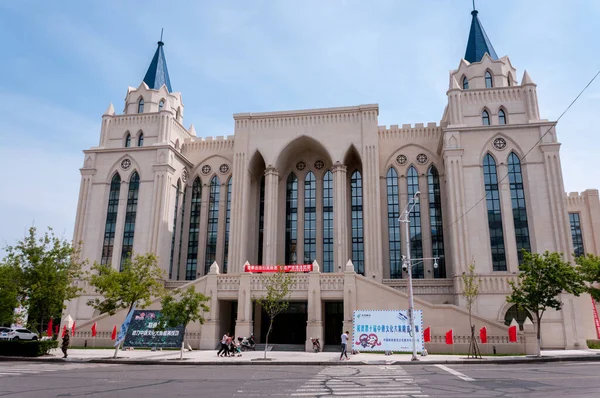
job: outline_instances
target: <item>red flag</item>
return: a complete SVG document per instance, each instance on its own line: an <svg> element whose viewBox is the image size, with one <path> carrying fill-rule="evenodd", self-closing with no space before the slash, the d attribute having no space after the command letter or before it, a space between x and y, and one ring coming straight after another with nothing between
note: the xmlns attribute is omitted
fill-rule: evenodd
<svg viewBox="0 0 600 398"><path fill-rule="evenodd" d="M97 331L97 324L96 322L92 325L91 329L92 337L96 337Z"/></svg>
<svg viewBox="0 0 600 398"><path fill-rule="evenodd" d="M58 336L59 330L59 325L57 325L59 324L55 325L55 334L57 334Z"/></svg>
<svg viewBox="0 0 600 398"><path fill-rule="evenodd" d="M424 338L423 336L424 342L431 342L431 334L430 327L427 327L424 331Z"/></svg>
<svg viewBox="0 0 600 398"><path fill-rule="evenodd" d="M52 334L53 328L53 324L52 319L51 317L48 323L47 331L47 335L48 337L52 337L53 333Z"/></svg>
<svg viewBox="0 0 600 398"><path fill-rule="evenodd" d="M451 328L447 333L446 331L445 340L446 344L451 345L453 344L453 331Z"/></svg>
<svg viewBox="0 0 600 398"><path fill-rule="evenodd" d="M62 336L64 339L65 334L66 336L67 327L68 326L64 325L62 332L61 338Z"/></svg>
<svg viewBox="0 0 600 398"><path fill-rule="evenodd" d="M117 329L116 325L115 325L112 332L111 339L114 340L116 339L117 335Z"/></svg>
<svg viewBox="0 0 600 398"><path fill-rule="evenodd" d="M486 344L487 342L487 330L485 326L481 328L479 332L480 334L480 339L482 344Z"/></svg>
<svg viewBox="0 0 600 398"><path fill-rule="evenodd" d="M76 331L76 322L74 321L72 328L72 336L74 336Z"/></svg>
<svg viewBox="0 0 600 398"><path fill-rule="evenodd" d="M516 325L509 327L509 342L517 342L517 329Z"/></svg>

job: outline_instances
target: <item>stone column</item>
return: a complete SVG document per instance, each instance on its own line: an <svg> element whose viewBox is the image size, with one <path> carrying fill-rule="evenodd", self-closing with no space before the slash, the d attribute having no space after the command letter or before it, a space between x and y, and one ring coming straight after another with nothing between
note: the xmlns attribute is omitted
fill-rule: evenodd
<svg viewBox="0 0 600 398"><path fill-rule="evenodd" d="M201 202L199 232L199 238L198 253L197 266L195 278L197 279L205 274L205 266L206 250L207 236L208 220L210 196L210 184L202 183Z"/></svg>
<svg viewBox="0 0 600 398"><path fill-rule="evenodd" d="M219 317L220 309L218 297L218 275L219 273L218 266L213 266L207 276L205 290L204 294L210 298L209 312L205 316L205 323L201 326L201 331L199 347L204 350L214 350L220 340L220 321Z"/></svg>
<svg viewBox="0 0 600 398"><path fill-rule="evenodd" d="M383 270L381 249L382 245L381 238L381 222L380 199L379 174L379 155L377 145L368 145L364 147L363 176L363 215L364 237L365 276L376 281L382 281Z"/></svg>
<svg viewBox="0 0 600 398"><path fill-rule="evenodd" d="M238 294L238 309L235 330L235 336L249 336L253 331L252 309L251 290L251 283L252 273L243 273L239 275L240 283Z"/></svg>
<svg viewBox="0 0 600 398"><path fill-rule="evenodd" d="M349 260L348 245L349 240L348 219L348 205L349 199L347 196L347 171L345 166L338 161L332 166L333 179L334 221L334 272L339 272L343 271L347 261Z"/></svg>
<svg viewBox="0 0 600 398"><path fill-rule="evenodd" d="M73 240L75 245L79 246L80 243L83 243L83 236L85 229L87 210L90 199L90 195L92 186L92 178L95 173L95 169L90 169L86 170L82 169L80 174L82 175L80 189L74 232ZM108 186L108 190L110 190L110 183ZM107 207L103 208L105 212Z"/></svg>
<svg viewBox="0 0 600 398"><path fill-rule="evenodd" d="M312 345L311 338L319 338L322 347L324 343L324 334L322 314L322 307L320 283L320 272L319 265L316 260L313 263L313 271L309 274L308 283L308 317L306 334L305 349L308 352L312 351Z"/></svg>
<svg viewBox="0 0 600 398"><path fill-rule="evenodd" d="M356 274L354 270L354 266L351 260L348 260L344 269L344 277L343 300L344 312L343 329L348 331L352 330L353 322L353 314L357 307L357 297L356 278Z"/></svg>
<svg viewBox="0 0 600 398"><path fill-rule="evenodd" d="M419 191L421 192L419 200L420 204L421 224L421 231L423 255L424 258L432 258L432 252L431 227L429 207L429 190L427 173L418 176L419 184ZM433 267L433 260L425 260L423 264L424 274L424 278L434 278Z"/></svg>
<svg viewBox="0 0 600 398"><path fill-rule="evenodd" d="M223 182L222 180L219 189L219 207L217 237L216 252L215 261L219 264L224 264L224 246L226 230L226 222L227 200L227 179Z"/></svg>
<svg viewBox="0 0 600 398"><path fill-rule="evenodd" d="M264 213L263 246L263 264L272 265L277 263L276 254L277 256L277 240L278 202L279 172L273 167L269 166L265 171L265 190Z"/></svg>
<svg viewBox="0 0 600 398"><path fill-rule="evenodd" d="M505 254L507 265L507 271L515 273L519 271L518 254L516 244L516 236L514 226L513 214L510 187L509 178L507 177L500 181L498 186L502 216L503 231L504 239ZM507 165L503 163L499 163L497 166L497 175L501 178L507 175L508 169Z"/></svg>
<svg viewBox="0 0 600 398"><path fill-rule="evenodd" d="M247 164L246 154L243 152L239 152L234 155L233 163L231 208L230 241L230 252L228 266L230 273L234 273L241 272L242 268L247 256L247 244L246 240L248 232L247 230L248 208L247 198L249 190L250 180Z"/></svg>
<svg viewBox="0 0 600 398"><path fill-rule="evenodd" d="M119 200L115 230L113 241L112 264L112 268L120 269L121 254L122 248L124 229L125 213L126 213L129 183L122 179L119 195Z"/></svg>
<svg viewBox="0 0 600 398"><path fill-rule="evenodd" d="M182 200L182 205L185 204L185 208L182 208L183 222L183 230L181 234L181 250L177 258L178 262L180 259L181 261L177 263L177 272L176 276L177 280L185 279L186 271L187 257L189 241L189 230L191 207L191 203L193 192L192 186L187 186L187 189L184 189L185 200L183 197Z"/></svg>

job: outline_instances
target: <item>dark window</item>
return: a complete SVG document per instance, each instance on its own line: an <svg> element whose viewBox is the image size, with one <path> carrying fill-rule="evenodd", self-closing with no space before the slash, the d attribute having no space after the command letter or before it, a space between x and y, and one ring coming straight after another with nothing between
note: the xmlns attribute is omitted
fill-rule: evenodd
<svg viewBox="0 0 600 398"><path fill-rule="evenodd" d="M209 207L208 212L207 235L205 255L205 265L204 273L205 275L209 273L210 267L216 258L216 251L218 232L218 218L220 194L220 182L218 177L216 175L211 179L210 186Z"/></svg>
<svg viewBox="0 0 600 398"><path fill-rule="evenodd" d="M179 121L180 119L180 114L181 112L179 106L176 112L176 120Z"/></svg>
<svg viewBox="0 0 600 398"><path fill-rule="evenodd" d="M430 218L431 234L432 256L438 258L437 262L438 266L433 268L434 278L446 278L444 250L443 229L442 210L440 188L439 174L435 166L431 166L428 171L429 212Z"/></svg>
<svg viewBox="0 0 600 398"><path fill-rule="evenodd" d="M297 228L298 206L298 180L294 173L290 173L287 179L286 186L286 221L285 254L285 264L297 264Z"/></svg>
<svg viewBox="0 0 600 398"><path fill-rule="evenodd" d="M462 83L463 89L469 89L469 85L468 80L466 76L463 76Z"/></svg>
<svg viewBox="0 0 600 398"><path fill-rule="evenodd" d="M512 86L513 84L513 79L511 74L509 72L508 77L508 86Z"/></svg>
<svg viewBox="0 0 600 398"><path fill-rule="evenodd" d="M305 176L304 189L304 264L310 264L315 260L316 256L316 179L313 173L310 172Z"/></svg>
<svg viewBox="0 0 600 398"><path fill-rule="evenodd" d="M575 257L581 256L585 254L583 242L581 226L580 219L580 213L569 213L569 216L571 232L573 242L574 252Z"/></svg>
<svg viewBox="0 0 600 398"><path fill-rule="evenodd" d="M160 100L158 107L158 110L161 111L163 109L165 101L164 100Z"/></svg>
<svg viewBox="0 0 600 398"><path fill-rule="evenodd" d="M131 136L128 132L125 138L125 146L126 148L131 147Z"/></svg>
<svg viewBox="0 0 600 398"><path fill-rule="evenodd" d="M231 196L232 180L230 176L227 185L226 211L225 241L224 239L224 256L223 269L223 273L227 273L228 259L229 239L230 225L231 203Z"/></svg>
<svg viewBox="0 0 600 398"><path fill-rule="evenodd" d="M420 204L418 201L409 215L409 227L411 252L410 254L412 259L419 259L423 258L422 237L421 223ZM413 198L416 193L419 189L418 173L414 166L411 166L408 171L407 176L408 198ZM424 278L424 266L422 261L417 260L415 265L413 262L412 277L415 278Z"/></svg>
<svg viewBox="0 0 600 398"><path fill-rule="evenodd" d="M532 317L527 310L523 309L519 309L517 305L512 305L508 310L505 315L504 320L505 325L508 326L510 325L513 319L515 319L519 326L519 330L523 332L523 326L525 319L529 318L530 321L532 321Z"/></svg>
<svg viewBox="0 0 600 398"><path fill-rule="evenodd" d="M179 179L177 182L175 199L174 210L174 216L172 238L170 256L169 279L172 279L173 269L174 255L177 224L178 208L180 192L181 182Z"/></svg>
<svg viewBox="0 0 600 398"><path fill-rule="evenodd" d="M111 180L108 204L102 252L101 260L101 264L109 264L112 260L112 253L113 249L117 215L118 210L121 181L120 175L116 173Z"/></svg>
<svg viewBox="0 0 600 398"><path fill-rule="evenodd" d="M364 275L364 252L363 229L363 207L362 184L362 178L361 173L357 170L351 175L351 198L352 248L352 260L354 264L355 272Z"/></svg>
<svg viewBox="0 0 600 398"><path fill-rule="evenodd" d="M500 109L498 114L499 124L501 125L505 125L506 123L506 115L504 111L505 110Z"/></svg>
<svg viewBox="0 0 600 398"><path fill-rule="evenodd" d="M487 208L489 233L490 235L490 244L492 257L493 271L506 271L507 269L505 254L501 208L498 185L498 181L495 161L491 155L487 154L484 159L483 166Z"/></svg>
<svg viewBox="0 0 600 398"><path fill-rule="evenodd" d="M263 256L264 234L264 217L265 195L265 177L264 174L261 178L260 185L259 208L259 220L258 243L258 255L257 264L262 265L263 263Z"/></svg>
<svg viewBox="0 0 600 398"><path fill-rule="evenodd" d="M126 260L130 258L133 251L134 235L136 218L139 187L139 176L137 172L134 172L130 179L126 209L125 218L125 223L123 239L121 261L120 266L122 270Z"/></svg>
<svg viewBox="0 0 600 398"><path fill-rule="evenodd" d="M138 103L138 113L143 113L144 111L144 100L145 99L141 98Z"/></svg>
<svg viewBox="0 0 600 398"><path fill-rule="evenodd" d="M484 126L488 126L490 125L490 121L489 114L485 109L482 113L482 123Z"/></svg>
<svg viewBox="0 0 600 398"><path fill-rule="evenodd" d="M399 199L398 176L396 170L392 167L390 167L386 175L387 197L388 231L389 238L390 276L393 279L402 278L402 266L401 245L401 241L399 221Z"/></svg>
<svg viewBox="0 0 600 398"><path fill-rule="evenodd" d="M198 256L198 246L201 204L201 192L202 188L200 179L197 177L192 186L192 194L190 212L190 216L188 238L188 245L186 267L186 280L192 280L196 279Z"/></svg>
<svg viewBox="0 0 600 398"><path fill-rule="evenodd" d="M518 253L519 263L523 261L522 249L530 251L530 244L526 206L526 201L525 201L523 180L520 161L516 154L511 153L508 158L508 173L510 185L512 207L517 249Z"/></svg>
<svg viewBox="0 0 600 398"><path fill-rule="evenodd" d="M144 137L143 133L140 133L138 137L137 147L138 145L138 147L142 147L144 142Z"/></svg>
<svg viewBox="0 0 600 398"><path fill-rule="evenodd" d="M333 245L334 241L333 222L333 176L331 171L327 171L324 176L323 181L323 272L333 272L334 268Z"/></svg>
<svg viewBox="0 0 600 398"><path fill-rule="evenodd" d="M177 280L181 279L180 278L180 268L182 252L183 237L184 233L184 228L185 210L186 202L187 186L184 186L182 202L181 209L180 235L179 244L179 250L177 264Z"/></svg>
<svg viewBox="0 0 600 398"><path fill-rule="evenodd" d="M493 86L493 79L491 73L488 71L486 71L485 74L485 82L486 88L492 88Z"/></svg>

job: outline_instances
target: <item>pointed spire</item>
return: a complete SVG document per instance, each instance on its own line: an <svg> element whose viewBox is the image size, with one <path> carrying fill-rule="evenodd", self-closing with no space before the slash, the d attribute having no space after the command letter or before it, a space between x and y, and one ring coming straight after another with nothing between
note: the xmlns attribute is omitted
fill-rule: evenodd
<svg viewBox="0 0 600 398"><path fill-rule="evenodd" d="M485 53L488 53L493 60L497 60L498 57L481 23L478 18L478 11L474 9L471 13L472 17L472 21L465 55L464 59L471 63L481 61Z"/></svg>
<svg viewBox="0 0 600 398"><path fill-rule="evenodd" d="M112 101L109 106L105 112L104 115L111 115L111 116L115 114L114 105L113 107Z"/></svg>
<svg viewBox="0 0 600 398"><path fill-rule="evenodd" d="M197 135L196 132L195 128L193 124L191 124L188 130L188 133L189 131L190 135L195 136Z"/></svg>
<svg viewBox="0 0 600 398"><path fill-rule="evenodd" d="M157 42L158 46L143 80L147 84L149 88L158 90L164 84L169 92L172 92L172 90L168 72L166 60L163 49L164 44L162 41L162 32L161 34L161 41Z"/></svg>
<svg viewBox="0 0 600 398"><path fill-rule="evenodd" d="M532 80L530 76L526 70L525 69L521 83L522 86L530 84L531 85L535 84Z"/></svg>
<svg viewBox="0 0 600 398"><path fill-rule="evenodd" d="M460 87L455 77L456 76L452 76L451 85L451 89L460 89Z"/></svg>

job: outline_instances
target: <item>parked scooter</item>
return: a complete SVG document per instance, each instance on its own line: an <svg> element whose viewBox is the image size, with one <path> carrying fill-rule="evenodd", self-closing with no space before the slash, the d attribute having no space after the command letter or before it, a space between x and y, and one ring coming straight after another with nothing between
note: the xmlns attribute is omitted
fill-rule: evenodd
<svg viewBox="0 0 600 398"><path fill-rule="evenodd" d="M319 340L319 338L312 338L311 336L311 341L313 345L313 348L314 352L320 352L321 350L321 346Z"/></svg>
<svg viewBox="0 0 600 398"><path fill-rule="evenodd" d="M242 351L246 351L250 350L255 351L256 343L255 344L253 333L249 338L243 337L245 338L237 337L240 342L241 347Z"/></svg>

